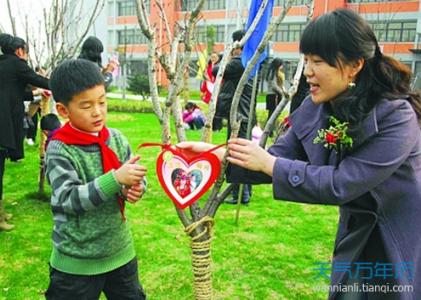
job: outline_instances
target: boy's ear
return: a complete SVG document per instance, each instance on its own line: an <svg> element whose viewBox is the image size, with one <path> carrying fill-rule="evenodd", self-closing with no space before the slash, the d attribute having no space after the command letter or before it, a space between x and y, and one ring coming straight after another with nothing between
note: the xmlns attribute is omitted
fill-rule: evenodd
<svg viewBox="0 0 421 300"><path fill-rule="evenodd" d="M56 105L56 109L59 114L62 118L68 119L69 113L68 108L63 104L59 102L57 102Z"/></svg>

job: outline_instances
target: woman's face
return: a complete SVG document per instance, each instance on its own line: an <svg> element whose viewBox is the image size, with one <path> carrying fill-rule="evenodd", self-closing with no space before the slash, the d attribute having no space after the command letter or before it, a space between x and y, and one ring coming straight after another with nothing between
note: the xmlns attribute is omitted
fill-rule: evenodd
<svg viewBox="0 0 421 300"><path fill-rule="evenodd" d="M315 104L319 104L333 100L339 95L348 89L348 85L358 72L355 68L349 65L342 64L342 68L331 66L318 55L305 55L304 58L305 62L304 73L310 86L310 92L312 100Z"/></svg>
<svg viewBox="0 0 421 300"><path fill-rule="evenodd" d="M219 58L218 54L216 53L212 53L210 57L210 59L212 63L213 64L217 63Z"/></svg>

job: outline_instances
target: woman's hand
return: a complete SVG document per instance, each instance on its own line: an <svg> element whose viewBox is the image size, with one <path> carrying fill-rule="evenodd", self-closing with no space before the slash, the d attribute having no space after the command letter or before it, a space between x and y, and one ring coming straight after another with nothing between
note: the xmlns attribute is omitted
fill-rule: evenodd
<svg viewBox="0 0 421 300"><path fill-rule="evenodd" d="M239 138L235 138L228 141L228 156L227 160L231 163L250 170L263 172L272 177L273 171L273 167L275 163L276 158L270 154L256 143L249 140Z"/></svg>
<svg viewBox="0 0 421 300"><path fill-rule="evenodd" d="M110 73L114 71L114 70L118 65L117 61L111 60L103 70L102 72L105 73L110 72Z"/></svg>
<svg viewBox="0 0 421 300"><path fill-rule="evenodd" d="M208 151L213 148L215 147L215 145L203 142L182 142L178 144L177 143L176 147L182 150L180 151L187 156L191 155L195 155ZM225 152L225 148L218 148L211 153L213 153L217 156L220 161L222 161Z"/></svg>

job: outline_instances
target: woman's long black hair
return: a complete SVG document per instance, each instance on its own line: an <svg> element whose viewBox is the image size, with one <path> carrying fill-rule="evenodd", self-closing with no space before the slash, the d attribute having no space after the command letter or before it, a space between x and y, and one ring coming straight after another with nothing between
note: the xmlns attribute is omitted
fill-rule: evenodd
<svg viewBox="0 0 421 300"><path fill-rule="evenodd" d="M103 52L104 48L102 43L99 39L94 36L91 36L86 39L82 45L81 51L79 56L78 58L89 60L97 64L98 66L102 68L102 62L101 53Z"/></svg>
<svg viewBox="0 0 421 300"><path fill-rule="evenodd" d="M355 12L347 9L338 9L315 19L304 30L300 43L300 52L319 56L331 66L340 68L345 64L349 64L363 58L365 63L355 79L356 87L347 91L331 102L334 114L340 119L355 125L361 122L369 113L378 101L384 98L391 100L398 99L407 99L413 107L419 120L421 116L421 97L410 90L411 72L407 66L388 56L382 54L375 36L369 24Z"/></svg>
<svg viewBox="0 0 421 300"><path fill-rule="evenodd" d="M271 62L269 67L268 70L266 78L269 81L273 79L273 78L277 76L277 72L279 68L279 67L283 65L283 60L279 58L274 58Z"/></svg>
<svg viewBox="0 0 421 300"><path fill-rule="evenodd" d="M21 48L28 52L28 48L26 42L22 39L18 37L15 37L11 35L4 33L0 35L0 45L1 51L5 54L14 54L16 50Z"/></svg>

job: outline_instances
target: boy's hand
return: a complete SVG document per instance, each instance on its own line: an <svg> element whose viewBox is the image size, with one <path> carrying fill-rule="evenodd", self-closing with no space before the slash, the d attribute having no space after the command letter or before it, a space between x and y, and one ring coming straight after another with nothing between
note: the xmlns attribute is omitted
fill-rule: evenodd
<svg viewBox="0 0 421 300"><path fill-rule="evenodd" d="M142 181L144 176L146 175L147 169L145 166L139 165L135 163L141 158L139 156L135 156L131 158L118 169L114 173L115 178L120 184L130 186L138 184Z"/></svg>
<svg viewBox="0 0 421 300"><path fill-rule="evenodd" d="M140 200L143 195L145 191L143 183L139 183L141 184L132 185L130 188L121 190L123 194L127 199L127 201L133 204Z"/></svg>

